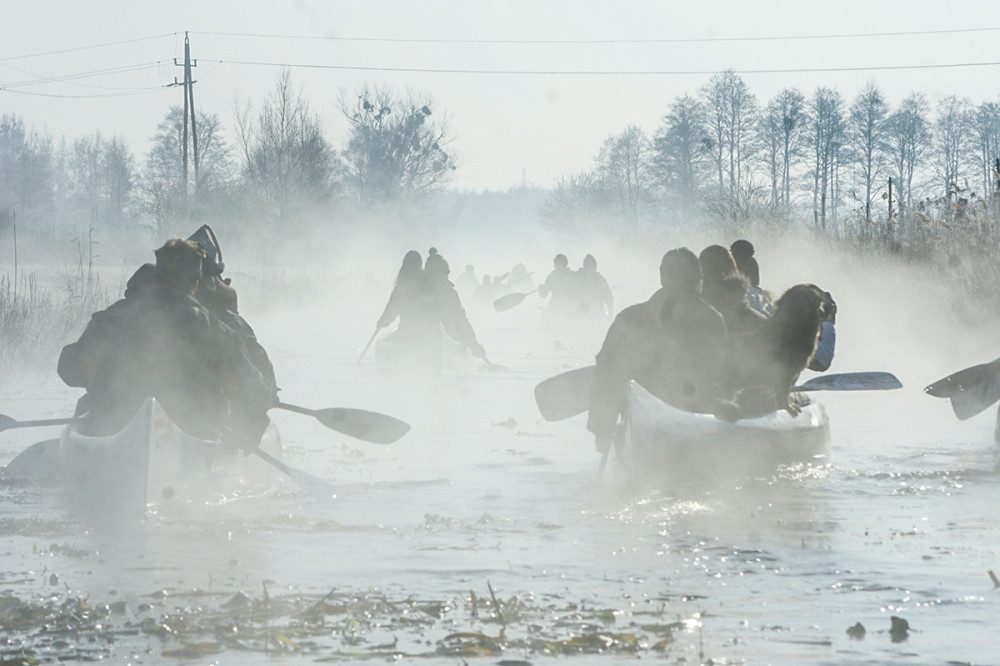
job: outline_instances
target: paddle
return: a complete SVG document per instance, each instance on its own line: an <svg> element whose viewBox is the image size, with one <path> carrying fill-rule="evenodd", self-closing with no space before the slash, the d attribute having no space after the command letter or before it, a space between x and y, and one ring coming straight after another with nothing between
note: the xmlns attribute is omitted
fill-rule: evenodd
<svg viewBox="0 0 1000 666"><path fill-rule="evenodd" d="M958 371L927 386L923 391L934 397L949 398L955 415L961 420L965 420L983 411L1000 399L1000 358L989 363L980 364Z"/></svg>
<svg viewBox="0 0 1000 666"><path fill-rule="evenodd" d="M8 429L17 428L31 427L55 425L66 425L77 421L73 418L64 418L48 419L25 421L18 421L4 414L0 414L0 432L4 431Z"/></svg>
<svg viewBox="0 0 1000 666"><path fill-rule="evenodd" d="M389 444L395 442L409 431L410 426L405 422L390 416L365 410L348 408L330 408L315 410L287 403L279 402L276 406L281 409L315 417L321 424L331 429L368 442L383 444Z"/></svg>
<svg viewBox="0 0 1000 666"><path fill-rule="evenodd" d="M587 366L560 374L540 382L534 389L536 403L542 416L548 421L554 421L563 420L589 410L590 391L593 378L594 366Z"/></svg>
<svg viewBox="0 0 1000 666"><path fill-rule="evenodd" d="M505 295L497 299L492 303L497 312L502 312L510 309L518 305L529 295L538 292L537 288L529 292L516 292Z"/></svg>
<svg viewBox="0 0 1000 666"><path fill-rule="evenodd" d="M817 376L800 385L794 386L791 390L802 392L819 390L836 391L891 390L901 388L902 384L893 374L886 372L855 372L851 373L837 373Z"/></svg>
<svg viewBox="0 0 1000 666"><path fill-rule="evenodd" d="M378 333L382 328L377 326L375 330L362 351L359 356L357 362L360 363L365 354L370 347L374 341Z"/></svg>
<svg viewBox="0 0 1000 666"><path fill-rule="evenodd" d="M590 389L593 378L594 366L586 366L547 379L535 386L535 400L544 419L551 421L563 420L589 410ZM885 372L857 372L853 373L841 373L817 376L800 385L793 387L793 391L814 391L818 390L837 391L886 390L898 389L903 385L893 374Z"/></svg>
<svg viewBox="0 0 1000 666"><path fill-rule="evenodd" d="M285 474L293 480L306 491L320 498L327 499L332 499L336 498L335 490L333 486L321 479L301 470L291 467L263 450L258 448L253 450L253 453Z"/></svg>
<svg viewBox="0 0 1000 666"><path fill-rule="evenodd" d="M409 431L410 426L405 422L390 416L364 410L348 408L331 408L315 410L280 402L278 408L315 417L321 423L331 429L365 441L382 444L389 444L395 442ZM73 418L63 418L26 421L18 421L6 415L0 414L0 432L8 429L29 427L70 424L77 420Z"/></svg>

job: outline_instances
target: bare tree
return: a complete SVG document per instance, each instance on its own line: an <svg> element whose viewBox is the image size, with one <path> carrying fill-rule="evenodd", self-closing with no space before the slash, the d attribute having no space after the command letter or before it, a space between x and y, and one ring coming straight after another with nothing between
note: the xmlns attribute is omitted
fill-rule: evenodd
<svg viewBox="0 0 1000 666"><path fill-rule="evenodd" d="M996 160L1000 159L1000 104L993 102L984 102L977 107L972 115L973 133L976 150L977 169L979 173L982 190L985 196L995 196L1000 173L996 173Z"/></svg>
<svg viewBox="0 0 1000 666"><path fill-rule="evenodd" d="M124 139L118 136L112 136L105 144L101 158L103 175L102 194L105 222L114 228L121 229L126 221L126 210L131 208L132 193L137 177L134 156Z"/></svg>
<svg viewBox="0 0 1000 666"><path fill-rule="evenodd" d="M187 215L189 211L183 198L182 177L183 108L179 106L172 106L158 126L152 138L152 146L146 156L139 193L142 210L152 218L158 230L162 231L174 220ZM195 207L213 209L233 177L231 150L222 137L222 125L217 115L198 112L197 120L199 145L198 166L198 182L188 190L195 193Z"/></svg>
<svg viewBox="0 0 1000 666"><path fill-rule="evenodd" d="M944 196L951 198L967 161L967 157L972 148L971 118L972 106L968 99L960 99L952 94L941 99L937 106L937 115L932 136L934 152L934 168L939 181L944 187Z"/></svg>
<svg viewBox="0 0 1000 666"><path fill-rule="evenodd" d="M850 107L847 128L847 141L851 151L852 160L857 170L864 192L863 199L864 219L870 222L872 204L886 171L885 140L885 133L888 114L888 106L878 86L873 82L869 82L856 97Z"/></svg>
<svg viewBox="0 0 1000 666"><path fill-rule="evenodd" d="M927 150L930 139L930 128L926 117L928 106L925 95L919 92L914 92L903 101L898 109L890 115L887 124L887 152L895 178L893 182L897 189L897 200L908 206L912 206L913 198L912 193L914 176L920 160Z"/></svg>
<svg viewBox="0 0 1000 666"><path fill-rule="evenodd" d="M713 155L717 171L720 200L730 202L727 216L734 219L744 207L740 205L739 198L743 189L743 179L753 153L753 129L757 112L757 100L742 79L732 69L713 76L702 92L707 110L708 124L713 141Z"/></svg>
<svg viewBox="0 0 1000 666"><path fill-rule="evenodd" d="M340 107L350 126L350 137L342 156L347 168L349 180L361 204L387 203L410 199L418 199L435 190L449 179L457 167L455 158L444 149L452 140L446 119L431 120L433 101L429 96L419 96L414 93L399 94L387 88L371 87L365 85L353 96L341 94Z"/></svg>
<svg viewBox="0 0 1000 666"><path fill-rule="evenodd" d="M764 148L764 162L766 171L770 181L771 205L776 208L787 208L791 202L791 168L796 159L800 157L803 146L804 129L807 121L805 98L797 89L785 89L780 92L767 106L760 119L761 127L760 133Z"/></svg>
<svg viewBox="0 0 1000 666"><path fill-rule="evenodd" d="M597 160L597 174L604 190L612 196L621 219L632 225L637 224L640 218L642 206L649 201L652 182L649 168L650 142L643 132L636 126L629 126L620 134L607 138L601 147Z"/></svg>
<svg viewBox="0 0 1000 666"><path fill-rule="evenodd" d="M284 70L279 76L274 88L264 101L259 111L253 114L249 105L236 104L236 119L243 171L247 180L255 187L273 220L284 222L301 212L325 204L332 196L334 185L332 176L334 152L324 135L319 118L312 114L301 92L293 89L290 71Z"/></svg>
<svg viewBox="0 0 1000 666"><path fill-rule="evenodd" d="M662 188L668 193L668 197L675 196L679 201L682 215L689 216L694 212L700 185L712 143L707 134L703 104L693 97L685 94L672 103L653 140L651 167Z"/></svg>
<svg viewBox="0 0 1000 666"><path fill-rule="evenodd" d="M835 208L837 193L836 171L844 135L843 101L838 91L828 88L822 87L817 89L810 103L810 117L812 128L812 164L814 181L813 198L814 223L821 229L826 229L828 202Z"/></svg>

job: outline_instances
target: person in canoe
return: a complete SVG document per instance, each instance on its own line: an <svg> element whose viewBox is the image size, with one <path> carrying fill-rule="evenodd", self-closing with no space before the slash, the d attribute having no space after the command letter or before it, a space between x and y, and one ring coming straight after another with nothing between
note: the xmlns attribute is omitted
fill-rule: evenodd
<svg viewBox="0 0 1000 666"><path fill-rule="evenodd" d="M558 317L563 318L572 313L574 306L574 273L569 267L568 257L560 253L553 258L553 269L538 289L538 295L542 298L550 298L549 305L547 311Z"/></svg>
<svg viewBox="0 0 1000 666"><path fill-rule="evenodd" d="M450 268L445 258L432 248L424 266L423 294L419 302L423 311L421 315L426 325L440 324L451 338L468 348L476 358L485 358L485 349L478 341L475 333L467 317L456 289L449 279Z"/></svg>
<svg viewBox="0 0 1000 666"><path fill-rule="evenodd" d="M276 395L278 390L273 366L266 351L258 340L252 326L239 314L237 292L231 285L231 278L221 278L225 267L220 246L214 232L209 225L204 225L187 239L198 244L205 254L202 265L202 276L198 283L194 296L203 306L230 328L242 339L251 361ZM155 265L148 263L142 265L127 282L124 296L127 299L154 285Z"/></svg>
<svg viewBox="0 0 1000 666"><path fill-rule="evenodd" d="M156 251L151 284L144 285L101 312L95 313L78 341L64 347L58 361L58 374L67 385L87 389L76 410L85 417L85 429L88 434L103 435L117 432L129 421L146 397L155 397L180 427L193 436L209 439L218 437L244 449L256 448L268 423L267 410L276 403L276 393L251 361L243 339L194 297L203 275L205 252L197 242L173 238Z"/></svg>
<svg viewBox="0 0 1000 666"><path fill-rule="evenodd" d="M424 290L423 258L417 250L411 250L406 252L397 275L396 280L388 301L376 324L377 329L386 328L399 319L398 333L399 337L419 337L423 330L414 330L419 319L419 306Z"/></svg>
<svg viewBox="0 0 1000 666"><path fill-rule="evenodd" d="M773 317L776 308L770 293L760 288L759 264L754 257L755 250L753 244L743 238L734 242L730 249L739 271L749 282L747 293L747 300L750 307L767 317ZM836 305L829 293L824 293L830 305L822 322L820 334L815 351L808 364L808 369L819 372L824 372L830 368L835 353L836 337Z"/></svg>
<svg viewBox="0 0 1000 666"><path fill-rule="evenodd" d="M702 277L701 298L710 305L719 311L723 299L722 290L722 282L725 278L738 272L736 262L728 249L720 245L710 245L702 250L699 256L699 261Z"/></svg>
<svg viewBox="0 0 1000 666"><path fill-rule="evenodd" d="M606 454L627 411L627 385L632 378L663 400L682 409L710 412L721 383L727 333L724 318L700 297L701 271L698 258L688 248L678 248L665 253L660 266L660 288L648 301L628 307L619 313L611 325L596 359L587 427L594 434L597 451Z"/></svg>
<svg viewBox="0 0 1000 666"><path fill-rule="evenodd" d="M802 410L795 400L791 390L802 371L809 367L818 349L818 341L823 323L836 314L836 304L831 295L813 284L799 284L787 289L775 304L775 315L767 319L752 333L747 336L742 353L738 359L734 382L738 387L735 397L739 417L752 416L783 409L795 416Z"/></svg>
<svg viewBox="0 0 1000 666"><path fill-rule="evenodd" d="M750 306L768 318L774 314L774 306L772 296L760 287L760 274L759 265L754 256L755 249L751 242L744 239L740 239L733 242L729 249L736 263L738 271L749 281L747 299Z"/></svg>
<svg viewBox="0 0 1000 666"><path fill-rule="evenodd" d="M582 267L576 271L577 287L579 291L579 307L581 314L588 315L596 312L606 321L611 319L614 315L613 295L610 286L602 274L597 271L597 261L591 254L587 254L583 261Z"/></svg>

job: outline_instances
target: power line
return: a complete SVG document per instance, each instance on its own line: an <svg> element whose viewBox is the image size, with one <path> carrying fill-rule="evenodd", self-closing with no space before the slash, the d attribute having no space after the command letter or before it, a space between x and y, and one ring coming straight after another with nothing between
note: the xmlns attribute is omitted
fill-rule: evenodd
<svg viewBox="0 0 1000 666"><path fill-rule="evenodd" d="M311 63L300 63L230 60L213 60L208 61L224 64L314 69L411 73L482 75L604 76L639 76L710 75L719 73L722 69L698 70L518 70L416 68L338 65ZM914 65L900 65L839 67L752 69L731 69L738 74L777 74L854 72L960 68L965 67L983 67L1000 65L1000 60L980 62L945 63Z"/></svg>
<svg viewBox="0 0 1000 666"><path fill-rule="evenodd" d="M61 77L51 77L45 76L8 64L0 63L0 67L4 67L36 78L32 80L20 81L10 84L14 86L42 84L52 82L64 82L77 87L88 88L103 90L110 90L133 91L138 89L133 86L129 87L113 86L105 86L92 84L82 83L72 80L72 75L68 75ZM144 66L134 66L138 69L146 68L145 64ZM0 82L0 89L6 85ZM89 76L92 73L85 73ZM133 66L125 66L131 68Z"/></svg>
<svg viewBox="0 0 1000 666"><path fill-rule="evenodd" d="M42 76L35 79L18 81L2 85L2 89L7 89L61 82L71 82L76 79L87 78L154 68L167 61L159 60L149 62L115 67L99 70L94 70L71 74L51 76ZM3 66L23 72L25 71L8 65Z"/></svg>
<svg viewBox="0 0 1000 666"><path fill-rule="evenodd" d="M219 36L357 42L448 44L515 45L559 45L640 44L672 44L778 41L868 38L879 38L903 36L918 36L991 32L1000 31L1000 27L985 27L912 31L787 35L687 38L611 39L457 39L435 38L391 38L350 36L290 35L259 33L191 31L193 34Z"/></svg>
<svg viewBox="0 0 1000 666"><path fill-rule="evenodd" d="M111 46L115 46L175 36L179 33L165 33L125 40L95 44L64 49L13 56L0 58L0 62L67 53Z"/></svg>
<svg viewBox="0 0 1000 666"><path fill-rule="evenodd" d="M131 96L163 91L165 88L161 86L145 88L108 93L78 94L78 95L37 92L16 89L12 90L4 87L0 87L0 93L56 98L84 99L85 98L107 98Z"/></svg>

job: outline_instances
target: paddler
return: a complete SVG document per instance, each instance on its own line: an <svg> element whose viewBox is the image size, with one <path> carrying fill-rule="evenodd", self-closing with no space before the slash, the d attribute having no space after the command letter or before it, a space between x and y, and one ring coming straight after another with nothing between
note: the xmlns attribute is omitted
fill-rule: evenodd
<svg viewBox="0 0 1000 666"><path fill-rule="evenodd" d="M194 297L202 278L206 254L197 242L173 238L156 251L151 282L101 312L95 313L78 341L63 348L58 365L58 374L68 385L85 388L87 392L78 406L78 414L86 413L86 433L98 435L115 433L128 422L148 396L157 398L171 418L190 435L207 439L218 438L248 450L256 447L268 422L267 410L276 403L276 393L251 361L244 341Z"/></svg>
<svg viewBox="0 0 1000 666"><path fill-rule="evenodd" d="M608 452L614 435L627 414L627 385L633 378L659 398L681 409L711 411L719 389L726 350L726 327L723 317L700 298L701 272L698 258L688 248L678 248L665 253L660 266L660 288L648 301L628 307L619 314L611 325L596 359L587 428L594 433L597 450L603 454Z"/></svg>

